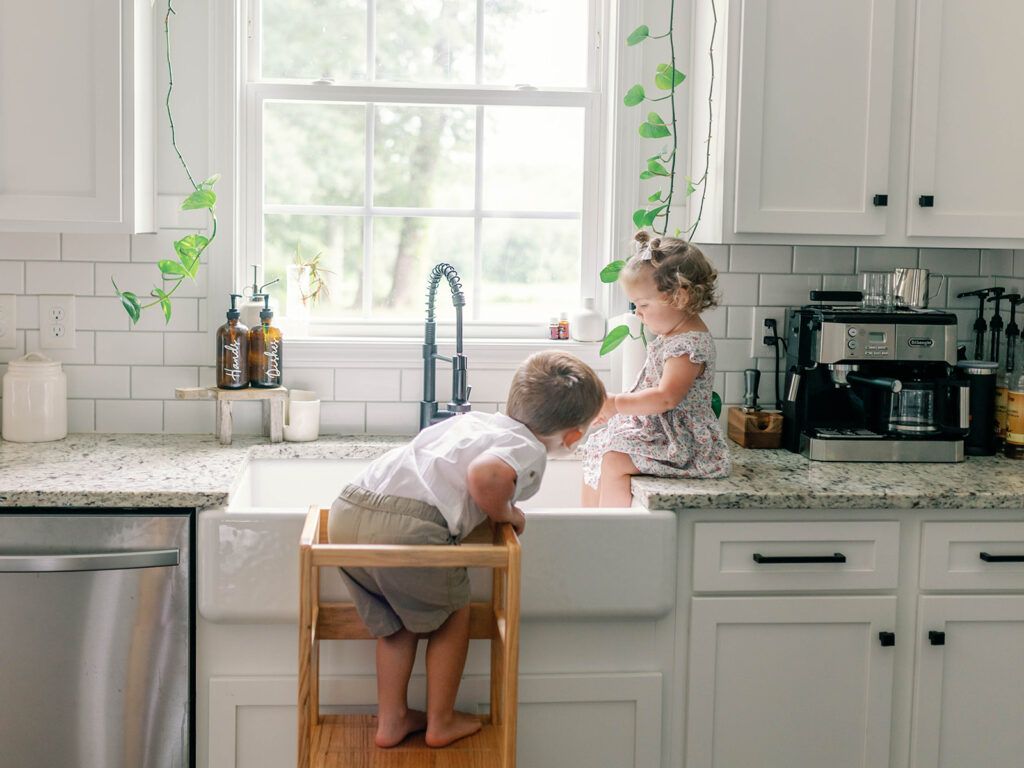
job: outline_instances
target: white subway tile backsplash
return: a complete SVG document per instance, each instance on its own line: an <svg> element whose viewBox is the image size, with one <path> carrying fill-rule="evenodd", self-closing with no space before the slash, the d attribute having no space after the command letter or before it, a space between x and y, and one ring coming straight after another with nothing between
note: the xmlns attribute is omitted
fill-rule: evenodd
<svg viewBox="0 0 1024 768"><path fill-rule="evenodd" d="M729 246L718 244L700 244L698 246L715 269L722 273L728 272L729 267Z"/></svg>
<svg viewBox="0 0 1024 768"><path fill-rule="evenodd" d="M952 309L958 308L977 309L979 305L979 299L975 296L970 296L958 298L956 294L992 286L997 283L989 276L965 277L954 277L947 278L947 296L945 306ZM987 304L987 314L992 314Z"/></svg>
<svg viewBox="0 0 1024 768"><path fill-rule="evenodd" d="M333 368L293 368L285 367L283 374L284 384L287 388L314 391L322 401L334 399L334 382L335 372Z"/></svg>
<svg viewBox="0 0 1024 768"><path fill-rule="evenodd" d="M129 235L110 234L66 233L61 236L61 260L66 261L83 261L94 262L129 261Z"/></svg>
<svg viewBox="0 0 1024 768"><path fill-rule="evenodd" d="M26 262L25 292L32 294L65 294L90 296L94 293L94 265L90 263L37 261L39 262Z"/></svg>
<svg viewBox="0 0 1024 768"><path fill-rule="evenodd" d="M155 401L127 400L96 400L96 431L112 433L157 433L163 431L163 412L162 403Z"/></svg>
<svg viewBox="0 0 1024 768"><path fill-rule="evenodd" d="M980 254L978 250L962 249L921 249L919 259L919 266L930 270L935 273L949 275L980 275Z"/></svg>
<svg viewBox="0 0 1024 768"><path fill-rule="evenodd" d="M211 401L200 401L168 400L163 402L165 433L196 434L213 433L215 428L215 403Z"/></svg>
<svg viewBox="0 0 1024 768"><path fill-rule="evenodd" d="M1013 267L1013 251L1002 249L983 249L981 252L981 274L1007 276L1012 275Z"/></svg>
<svg viewBox="0 0 1024 768"><path fill-rule="evenodd" d="M15 261L0 261L0 294L19 294L24 292L25 281L24 278L24 263Z"/></svg>
<svg viewBox="0 0 1024 768"><path fill-rule="evenodd" d="M56 233L5 233L0 233L0 260L32 261L39 260L60 260L60 235Z"/></svg>
<svg viewBox="0 0 1024 768"><path fill-rule="evenodd" d="M215 365L215 340L210 338L206 333L191 333L169 332L160 334L163 341L164 363L168 365Z"/></svg>
<svg viewBox="0 0 1024 768"><path fill-rule="evenodd" d="M48 357L66 364L81 364L90 365L96 362L94 358L95 343L94 338L95 334L90 331L78 331L75 335L75 344L73 348L67 349L41 349L39 339L40 335L38 330L25 330L25 341L26 349L30 351L39 351Z"/></svg>
<svg viewBox="0 0 1024 768"><path fill-rule="evenodd" d="M143 311L138 322L134 326L134 330L143 331L198 332L198 303L196 299L188 298L180 298L176 293L172 300L172 314L170 320L166 321L161 309L157 306Z"/></svg>
<svg viewBox="0 0 1024 768"><path fill-rule="evenodd" d="M76 297L76 321L80 329L102 331L128 331L131 323L130 319L120 300L113 296L100 296L96 297Z"/></svg>
<svg viewBox="0 0 1024 768"><path fill-rule="evenodd" d="M712 330L712 334L716 339L725 337L732 338L750 338L752 330L753 314L753 307L729 307L727 327L724 333Z"/></svg>
<svg viewBox="0 0 1024 768"><path fill-rule="evenodd" d="M366 402L366 431L371 434L394 435L413 435L417 433L419 426L419 403L409 403L395 402L391 403L379 402Z"/></svg>
<svg viewBox="0 0 1024 768"><path fill-rule="evenodd" d="M760 275L759 306L797 306L808 303L810 290L820 289L822 285L822 275Z"/></svg>
<svg viewBox="0 0 1024 768"><path fill-rule="evenodd" d="M320 422L321 434L358 434L366 431L366 407L365 403L347 402L321 402L321 409Z"/></svg>
<svg viewBox="0 0 1024 768"><path fill-rule="evenodd" d="M702 313L701 318L715 338L725 336L728 322L728 312L730 308L723 305L709 309Z"/></svg>
<svg viewBox="0 0 1024 768"><path fill-rule="evenodd" d="M857 252L857 272L872 271L885 271L897 267L918 267L918 250L913 248L884 248L858 247Z"/></svg>
<svg viewBox="0 0 1024 768"><path fill-rule="evenodd" d="M396 401L400 399L400 373L399 369L344 368L335 370L335 399L343 401Z"/></svg>
<svg viewBox="0 0 1024 768"><path fill-rule="evenodd" d="M1015 277L1024 277L1024 250L1015 250L1013 253L1013 268L1012 275Z"/></svg>
<svg viewBox="0 0 1024 768"><path fill-rule="evenodd" d="M720 294L719 304L728 306L739 305L751 306L758 304L758 276L754 274L719 274L717 282Z"/></svg>
<svg viewBox="0 0 1024 768"><path fill-rule="evenodd" d="M72 398L110 398L127 399L131 397L130 376L130 368L126 366L105 366L69 365L62 367L67 376L68 396Z"/></svg>
<svg viewBox="0 0 1024 768"><path fill-rule="evenodd" d="M783 273L791 273L793 264L793 246L765 245L733 245L730 249L729 269L731 273L741 272L764 273L768 272Z"/></svg>
<svg viewBox="0 0 1024 768"><path fill-rule="evenodd" d="M751 366L750 347L750 339L715 339L716 353L716 363L715 367L717 371L738 371Z"/></svg>
<svg viewBox="0 0 1024 768"><path fill-rule="evenodd" d="M855 272L856 256L856 249L852 247L834 246L794 246L793 273L851 273Z"/></svg>
<svg viewBox="0 0 1024 768"><path fill-rule="evenodd" d="M823 290L842 291L860 291L860 279L859 275L853 274L844 274L842 275L824 275L822 285Z"/></svg>
<svg viewBox="0 0 1024 768"><path fill-rule="evenodd" d="M16 322L18 327L26 329L39 329L39 302L37 296L32 296L20 295L16 297ZM81 302L85 297L76 297L76 315L79 329L83 329L81 321Z"/></svg>
<svg viewBox="0 0 1024 768"><path fill-rule="evenodd" d="M68 415L68 432L91 432L95 431L95 401L91 400L70 399L67 401Z"/></svg>
<svg viewBox="0 0 1024 768"><path fill-rule="evenodd" d="M96 363L101 364L151 365L159 365L163 363L163 342L164 334L127 331L117 332L101 331L96 333Z"/></svg>
<svg viewBox="0 0 1024 768"><path fill-rule="evenodd" d="M198 387L198 372L196 367L148 366L133 366L131 370L131 385L132 399L164 399L169 400L175 398L174 388L179 387Z"/></svg>
<svg viewBox="0 0 1024 768"><path fill-rule="evenodd" d="M405 401L421 401L424 393L423 374L422 368L402 368L401 373L401 379L400 400ZM435 378L435 399L439 402L447 402L451 399L452 383L450 367L446 370L441 368ZM469 374L469 382L471 386L475 383L476 370L470 369ZM447 365L442 361L438 361L439 367Z"/></svg>

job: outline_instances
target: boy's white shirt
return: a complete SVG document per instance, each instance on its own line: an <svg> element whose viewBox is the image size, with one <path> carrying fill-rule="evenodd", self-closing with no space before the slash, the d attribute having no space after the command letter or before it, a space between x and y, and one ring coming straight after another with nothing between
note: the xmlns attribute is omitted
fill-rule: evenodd
<svg viewBox="0 0 1024 768"><path fill-rule="evenodd" d="M467 489L466 472L471 461L482 454L494 455L515 470L517 476L513 502L530 498L538 492L546 465L547 452L544 444L521 422L499 413L490 414L470 412L449 418L422 431L407 445L394 449L372 463L351 483L375 492L419 500L438 508L455 538L460 539L485 520L486 516L473 501Z"/></svg>

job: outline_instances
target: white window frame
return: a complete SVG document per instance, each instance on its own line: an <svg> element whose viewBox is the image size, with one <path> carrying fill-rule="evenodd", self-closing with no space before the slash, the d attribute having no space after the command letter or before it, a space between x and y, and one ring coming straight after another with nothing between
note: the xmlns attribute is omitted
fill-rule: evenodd
<svg viewBox="0 0 1024 768"><path fill-rule="evenodd" d="M589 46L586 89L538 89L502 86L419 86L364 84L249 82L249 72L258 72L260 31L259 0L246 0L246 46L240 58L242 108L239 134L242 201L235 264L235 284L244 284L252 279L248 264L257 261L246 254L258 254L262 263L263 212L339 213L362 214L364 229L364 276L372 273L372 221L375 214L383 212L389 215L473 216L475 231L473 261L475 274L481 274L480 226L485 217L574 218L582 220L579 297L568 297L564 311L572 311L582 298L593 297L601 309L606 309L607 295L597 274L608 260L610 229L610 142L614 105L609 97L611 62L604 43L614 0L589 0ZM367 126L368 143L365 204L361 206L263 206L262 119L264 101L283 99L368 104L399 103L486 106L566 106L584 109L583 195L580 215L563 212L513 212L482 209L481 174L475 173L475 201L473 210L380 208L372 206L372 125ZM418 337L423 331L420 322L371 319L318 323L317 337ZM466 334L477 338L538 339L546 334L546 316L519 323L472 320L472 310L465 317ZM444 334L454 326L454 317L440 301L438 316L439 331ZM480 280L467 283L467 310L479 305ZM483 0L477 0L477 39L483 35ZM482 168L483 141L478 130L476 142L476 169ZM373 72L372 30L367 45L367 72ZM482 71L482 50L478 46L476 63L478 80ZM373 294L364 290L364 311L368 310ZM373 119L372 110L367 109L367 122Z"/></svg>

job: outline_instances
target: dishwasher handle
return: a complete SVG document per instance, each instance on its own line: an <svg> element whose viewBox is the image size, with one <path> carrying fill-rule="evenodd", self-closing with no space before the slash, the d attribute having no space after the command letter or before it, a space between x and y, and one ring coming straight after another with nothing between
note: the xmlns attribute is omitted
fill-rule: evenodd
<svg viewBox="0 0 1024 768"><path fill-rule="evenodd" d="M180 549L139 550L132 551L56 554L47 553L8 555L0 555L0 573L27 573L117 570L173 566L177 566L179 562Z"/></svg>

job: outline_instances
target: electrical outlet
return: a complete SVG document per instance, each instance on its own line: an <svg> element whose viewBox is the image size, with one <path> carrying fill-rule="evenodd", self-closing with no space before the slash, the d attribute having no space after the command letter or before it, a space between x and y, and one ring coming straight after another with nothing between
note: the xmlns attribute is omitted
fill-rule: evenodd
<svg viewBox="0 0 1024 768"><path fill-rule="evenodd" d="M16 326L16 312L15 295L0 295L0 349L13 349L17 347Z"/></svg>
<svg viewBox="0 0 1024 768"><path fill-rule="evenodd" d="M73 349L75 345L76 324L75 319L75 297L71 295L39 295L40 348L53 349Z"/></svg>
<svg viewBox="0 0 1024 768"><path fill-rule="evenodd" d="M788 311L786 307L753 307L753 313L751 347L750 355L754 358L775 358L775 348L763 342L764 337L772 335L771 330L767 328L765 321L773 318L776 322L776 331L780 339L785 339L785 318ZM779 348L780 359L784 359L785 349Z"/></svg>

